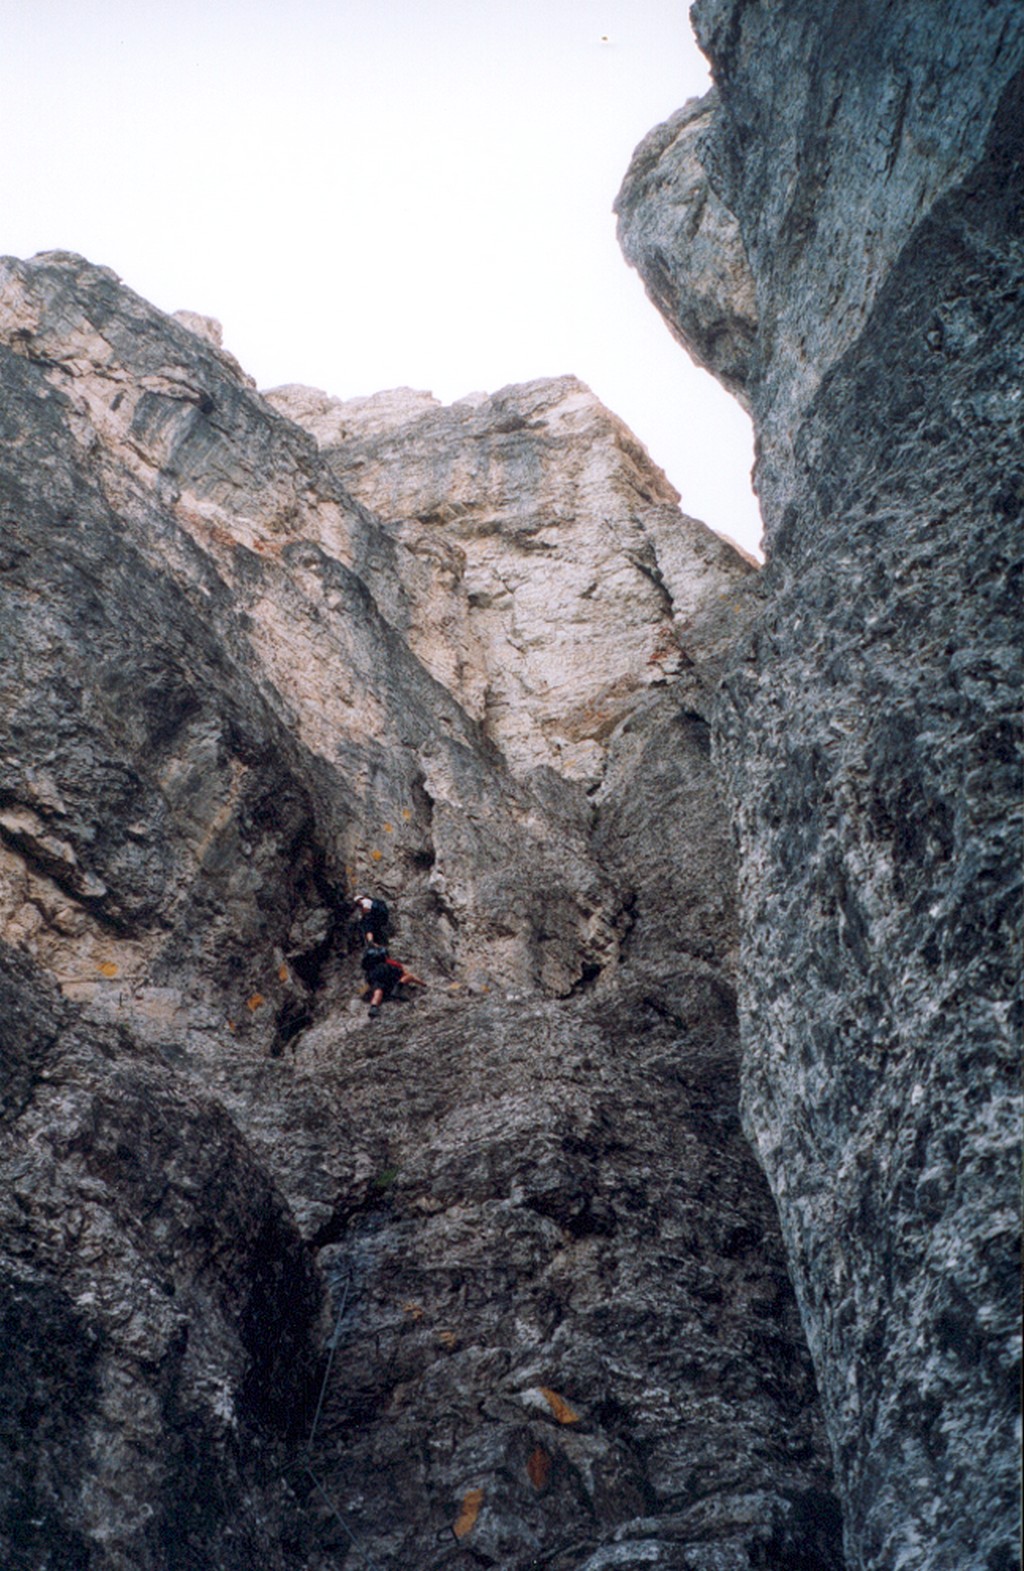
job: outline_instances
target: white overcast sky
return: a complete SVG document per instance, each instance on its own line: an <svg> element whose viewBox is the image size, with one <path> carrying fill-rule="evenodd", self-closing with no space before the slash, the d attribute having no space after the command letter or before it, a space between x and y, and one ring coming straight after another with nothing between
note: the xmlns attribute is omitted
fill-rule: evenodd
<svg viewBox="0 0 1024 1571"><path fill-rule="evenodd" d="M190 309L219 318L228 347L263 388L300 381L345 398L398 386L428 389L444 401L542 376L574 373L631 426L681 493L683 508L753 550L761 525L748 480L752 459L749 423L733 400L676 345L618 250L611 207L634 147L649 129L710 84L681 0L0 0L0 252L25 257L47 249L72 250L113 268L130 287L164 310Z"/></svg>

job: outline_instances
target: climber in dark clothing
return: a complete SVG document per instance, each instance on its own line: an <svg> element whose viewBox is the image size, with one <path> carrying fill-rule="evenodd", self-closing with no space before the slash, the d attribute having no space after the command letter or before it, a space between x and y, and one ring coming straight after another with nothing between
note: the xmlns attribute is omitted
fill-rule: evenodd
<svg viewBox="0 0 1024 1571"><path fill-rule="evenodd" d="M407 970L401 962L391 958L383 945L370 943L364 952L361 965L371 992L369 1015L374 1019L379 1013L381 1004L392 997L399 985L410 985L427 986L424 982Z"/></svg>
<svg viewBox="0 0 1024 1571"><path fill-rule="evenodd" d="M363 943L377 946L386 947L389 935L390 917L387 905L381 900L361 895L355 899L356 915Z"/></svg>

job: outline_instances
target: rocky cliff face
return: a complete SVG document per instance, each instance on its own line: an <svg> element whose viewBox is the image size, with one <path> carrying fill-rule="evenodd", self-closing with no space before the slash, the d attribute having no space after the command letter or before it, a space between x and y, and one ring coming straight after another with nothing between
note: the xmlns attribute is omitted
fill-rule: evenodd
<svg viewBox="0 0 1024 1571"><path fill-rule="evenodd" d="M849 1564L867 1568L1010 1568L1018 1562L1019 991L1019 766L1022 291L1021 243L1022 13L1014 4L821 8L796 2L773 8L699 0L694 22L713 63L718 95L643 144L618 201L626 250L681 337L730 385L741 384L754 415L768 559L755 635L727 678L715 721L717 754L730 787L739 832L744 1119L775 1195L823 1396L844 1511ZM730 211L745 254L731 273L753 283L756 325L745 366L722 347L717 323L735 316L732 285L716 312L702 302L720 290L700 244L687 242L712 194Z"/></svg>
<svg viewBox="0 0 1024 1571"><path fill-rule="evenodd" d="M305 389L260 398L202 317L165 318L81 258L58 254L2 265L0 909L4 932L2 1111L4 1448L0 1472L2 1562L18 1571L319 1570L329 1565L530 1567L837 1568L841 1558L816 1394L770 1197L738 1125L735 850L710 756L708 705L728 647L757 606L751 567L676 509L674 495L632 437L571 378L441 408L409 394L339 406ZM347 902L361 884L387 896L397 916L396 949L431 985L367 1020Z"/></svg>
<svg viewBox="0 0 1024 1571"><path fill-rule="evenodd" d="M748 391L758 326L755 285L737 220L716 192L705 171L702 154L720 104L714 88L704 98L691 100L665 123L653 129L636 150L614 208L619 217L619 235L626 258L641 274L649 295L677 339L697 363L709 370L749 409Z"/></svg>
<svg viewBox="0 0 1024 1571"><path fill-rule="evenodd" d="M395 615L417 656L459 699L520 773L546 765L594 790L602 780L609 738L645 692L684 685L698 707L714 679L715 664L743 624L751 564L699 522L679 516L678 495L625 426L573 377L482 393L445 409L427 395L403 392L344 402L294 386L269 392L268 401L315 434L329 465L358 499L374 511L398 546L397 565L406 590L405 611Z"/></svg>

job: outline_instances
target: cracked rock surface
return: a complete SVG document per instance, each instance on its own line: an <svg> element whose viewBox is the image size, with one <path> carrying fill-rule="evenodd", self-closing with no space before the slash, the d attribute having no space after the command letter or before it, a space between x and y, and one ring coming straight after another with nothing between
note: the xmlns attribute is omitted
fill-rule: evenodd
<svg viewBox="0 0 1024 1571"><path fill-rule="evenodd" d="M727 676L714 716L715 751L731 790L739 843L743 1116L775 1195L822 1393L843 1506L848 1564L879 1571L994 1571L1019 1565L1020 723L1023 267L1020 232L1024 18L1015 4L884 4L865 10L698 0L694 24L713 65L718 99L697 149L708 184L733 215L755 288L757 325L745 386L754 417L767 556L753 636ZM667 193L698 189L667 131L647 143L664 168L639 160L619 202L631 260L648 269L645 237L687 227ZM679 295L708 286L700 248L672 253Z"/></svg>
<svg viewBox="0 0 1024 1571"><path fill-rule="evenodd" d="M615 205L620 240L626 260L638 270L651 299L680 343L697 363L710 371L749 410L749 389L758 324L755 286L736 218L717 193L702 161L702 144L713 125L720 98L713 88L704 98L691 100L659 127L654 128L636 149Z"/></svg>
<svg viewBox="0 0 1024 1571"><path fill-rule="evenodd" d="M325 1300L321 1279L281 1194L224 1110L199 1084L115 1026L86 1019L24 955L4 947L0 977L3 1112L0 1133L3 1226L0 1358L5 1396L0 1449L0 1519L5 1565L29 1568L287 1565L287 1542L302 1525L291 1491L280 1481L316 1370L315 1347Z"/></svg>
<svg viewBox="0 0 1024 1571"><path fill-rule="evenodd" d="M4 1316L0 1558L13 1571L321 1571L343 1565L597 1569L655 1564L683 1571L839 1571L839 1530L815 1384L769 1193L739 1126L735 848L710 756L709 704L731 642L757 607L751 566L685 515L638 443L573 379L531 384L445 411L404 392L346 407L345 440L320 394L264 400L226 352L208 318L160 315L103 269L62 253L1 265L0 914L3 938L0 1305ZM368 1021L348 903L361 886L387 897L395 918L394 950L428 981ZM559 690L542 652L547 638L574 679ZM501 578L508 600L481 602Z"/></svg>
<svg viewBox="0 0 1024 1571"><path fill-rule="evenodd" d="M344 402L301 386L272 390L267 399L315 434L326 461L353 494L381 519L394 546L409 609L396 617L417 656L459 699L520 773L546 765L593 791L601 782L609 738L647 691L681 683L706 696L715 661L745 624L753 565L712 531L679 513L679 496L630 431L575 378L563 376L472 396L447 407L410 389Z"/></svg>

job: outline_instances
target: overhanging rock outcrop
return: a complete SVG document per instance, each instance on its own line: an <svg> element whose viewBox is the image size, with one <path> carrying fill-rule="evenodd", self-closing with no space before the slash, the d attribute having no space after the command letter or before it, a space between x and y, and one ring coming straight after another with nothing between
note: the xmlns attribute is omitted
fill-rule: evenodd
<svg viewBox="0 0 1024 1571"><path fill-rule="evenodd" d="M714 70L718 102L697 146L708 185L733 216L756 292L756 329L743 386L754 417L767 554L761 615L746 653L727 678L715 721L716 752L731 789L740 853L744 1121L773 1187L822 1390L844 1508L848 1559L856 1568L993 1571L1019 1565L1019 1281L1020 569L1024 269L1020 241L1024 19L1018 5L761 6L700 0L693 19ZM672 193L701 187L667 132L637 162L618 201L626 248L659 305L708 286L700 248L674 247L669 292L650 237L687 234Z"/></svg>
<svg viewBox="0 0 1024 1571"><path fill-rule="evenodd" d="M585 1571L652 1563L679 1571L839 1571L838 1528L816 1392L769 1194L738 1124L734 846L710 759L709 701L729 643L749 619L757 573L676 507L674 495L638 443L571 377L440 410L421 394L343 405L345 438L321 395L261 398L203 317L165 317L81 257L53 253L0 272L0 641L0 918L6 940L0 1032L4 1453L0 1476L0 1560L13 1571L314 1571L362 1561L390 1571L475 1564ZM395 948L431 985L368 1022L347 902L360 885L388 896L396 918ZM557 645L570 685L542 657L545 638ZM545 623L544 576L559 588Z"/></svg>
<svg viewBox="0 0 1024 1571"><path fill-rule="evenodd" d="M615 204L621 242L626 258L640 273L649 295L676 338L699 365L708 370L748 409L757 323L755 287L737 220L716 192L702 161L702 151L718 108L718 94L713 88L704 98L691 100L665 123L653 129L636 150Z"/></svg>

